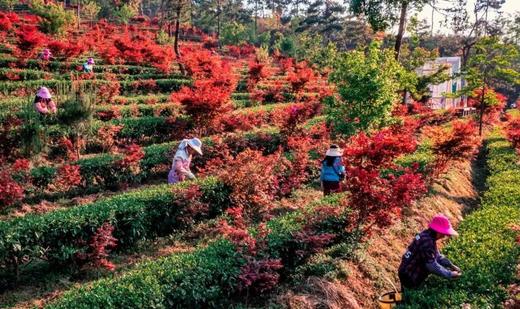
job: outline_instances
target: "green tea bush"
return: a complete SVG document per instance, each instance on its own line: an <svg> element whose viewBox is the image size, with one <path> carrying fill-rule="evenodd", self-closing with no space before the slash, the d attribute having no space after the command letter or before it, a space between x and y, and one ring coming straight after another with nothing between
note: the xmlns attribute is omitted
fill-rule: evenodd
<svg viewBox="0 0 520 309"><path fill-rule="evenodd" d="M142 308L138 306L161 308L220 308L229 307L238 301L238 283L246 261L243 251L228 241L220 239L213 242L204 248L198 248L194 252L176 254L140 265L120 277L100 280L90 286L73 289L66 293L54 303L49 304L48 308ZM349 209L344 209L340 201L344 195L336 195L324 198L292 213L268 221L267 249L261 253L262 258L282 258L284 266L283 273L290 273L305 260L300 252L308 250L306 241L300 241L296 235L308 228L305 219L314 216L320 217L318 235L336 232L351 223L348 219ZM321 212L325 209L341 209L339 218L331 213L326 215ZM151 291L145 294L138 291ZM301 255L294 254L297 250Z"/></svg>
<svg viewBox="0 0 520 309"><path fill-rule="evenodd" d="M158 89L136 88L135 81L131 80L126 80L120 82L122 92L126 94L139 93L143 93L170 92L178 90L183 86L187 86L191 84L191 80L187 79L160 79L155 81ZM0 93L7 95L19 89L26 89L29 91L35 90L43 85L49 88L55 89L58 88L62 88L70 84L71 81L55 79L51 79L47 80L14 81L5 81L0 84ZM100 80L83 80L82 84L97 84L110 83L110 81Z"/></svg>
<svg viewBox="0 0 520 309"><path fill-rule="evenodd" d="M191 253L175 254L166 258L144 264L118 278L103 279L88 287L79 288L66 293L62 298L46 307L55 309L64 308L184 308L223 307L228 304L241 269L246 261L236 250L235 246L228 241L222 240L214 242L205 248Z"/></svg>
<svg viewBox="0 0 520 309"><path fill-rule="evenodd" d="M183 210L176 201L176 194L171 185L159 185L140 190L133 191L74 208L63 209L39 215L30 214L24 217L0 222L0 267L15 266L19 263L37 258L45 259L53 263L67 263L71 261L76 253L88 248L87 242L100 226L108 221L114 228L114 235L117 239L118 247L129 247L138 240L167 234L177 229L185 228L183 221L177 219L183 215ZM229 204L229 189L226 185L212 177L190 182L184 182L174 186L182 189L192 185L197 185L202 193L200 199L211 207L207 213L214 215L222 212Z"/></svg>
<svg viewBox="0 0 520 309"><path fill-rule="evenodd" d="M179 142L168 142L144 147L145 156L140 162L140 173L135 175L117 168L116 162L121 159L121 155L101 154L76 161L74 165L79 165L83 183L80 191L73 189L69 192L61 192L50 194L42 193L49 183L53 182L57 174L57 167L39 167L31 170L31 174L34 178L37 191L26 200L31 201L36 201L42 198L53 199L61 197L74 196L80 193L91 193L106 189L117 189L122 183L137 184L153 177L165 176L166 170L159 166L171 164L171 152L177 146ZM240 152L249 147L263 149L268 153L273 153L281 144L280 135L278 131L271 128L231 134L227 134L223 142L227 144L233 152ZM211 153L215 145L211 137L202 138L205 153ZM212 158L206 155L193 160L193 166L199 167Z"/></svg>

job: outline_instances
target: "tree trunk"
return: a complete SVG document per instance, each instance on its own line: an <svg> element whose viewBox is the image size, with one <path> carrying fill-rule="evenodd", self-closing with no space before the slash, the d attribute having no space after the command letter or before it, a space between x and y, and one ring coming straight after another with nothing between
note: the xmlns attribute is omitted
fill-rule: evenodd
<svg viewBox="0 0 520 309"><path fill-rule="evenodd" d="M257 27L258 11L258 1L260 0L255 0L255 6L254 23L254 33L256 39L257 36Z"/></svg>
<svg viewBox="0 0 520 309"><path fill-rule="evenodd" d="M479 136L482 136L483 126L483 118L485 110L485 104L484 106L485 100L486 86L484 85L481 96L480 101L479 121Z"/></svg>
<svg viewBox="0 0 520 309"><path fill-rule="evenodd" d="M174 31L174 51L178 62L179 68L181 72L182 75L186 75L185 74L184 66L180 63L181 55L179 49L178 41L179 41L180 20L181 16L181 7L179 6L176 10L175 33Z"/></svg>
<svg viewBox="0 0 520 309"><path fill-rule="evenodd" d="M220 37L221 17L221 5L220 0L217 0L217 40L219 48L220 46Z"/></svg>
<svg viewBox="0 0 520 309"><path fill-rule="evenodd" d="M395 48L395 59L397 60L399 59L402 42L405 30L406 17L407 13L408 2L406 1L402 3L400 15L400 20L398 33L396 37Z"/></svg>
<svg viewBox="0 0 520 309"><path fill-rule="evenodd" d="M80 6L81 8L81 1L78 0L77 5L77 10L78 26L78 30L80 29L81 21L80 10L81 10Z"/></svg>

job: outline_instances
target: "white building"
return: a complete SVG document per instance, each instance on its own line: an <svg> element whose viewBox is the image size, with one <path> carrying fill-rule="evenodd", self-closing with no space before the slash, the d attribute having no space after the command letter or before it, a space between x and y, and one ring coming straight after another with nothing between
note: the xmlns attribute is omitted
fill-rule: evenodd
<svg viewBox="0 0 520 309"><path fill-rule="evenodd" d="M453 98L448 97L447 95L462 90L463 82L462 78L457 76L461 71L461 57L441 57L429 62L428 62L422 67L417 70L419 75L429 75L434 73L442 66L447 66L447 73L453 78L438 85L429 85L431 96L428 102L429 106L433 109L445 109L466 107L467 101L466 99L461 97Z"/></svg>

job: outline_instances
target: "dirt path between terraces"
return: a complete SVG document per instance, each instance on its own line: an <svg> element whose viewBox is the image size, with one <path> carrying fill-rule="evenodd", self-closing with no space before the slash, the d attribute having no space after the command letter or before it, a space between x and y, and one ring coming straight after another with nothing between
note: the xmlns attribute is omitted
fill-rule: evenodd
<svg viewBox="0 0 520 309"><path fill-rule="evenodd" d="M378 308L377 297L386 291L391 291L392 287L388 279L398 285L397 270L401 257L407 245L414 235L425 228L432 216L438 213L443 213L451 219L456 227L465 214L479 205L479 193L483 188L485 180L485 168L483 156L479 155L477 160L472 163L466 162L455 167L441 179L434 183L431 194L420 200L412 207L403 212L403 220L385 231L375 232L372 238L363 249L359 251L355 260L343 261L343 266L348 275L347 279L332 282L319 278L310 278L304 285L302 289L296 292L292 291L284 296L284 305L294 309L319 308L343 309L350 308Z"/></svg>

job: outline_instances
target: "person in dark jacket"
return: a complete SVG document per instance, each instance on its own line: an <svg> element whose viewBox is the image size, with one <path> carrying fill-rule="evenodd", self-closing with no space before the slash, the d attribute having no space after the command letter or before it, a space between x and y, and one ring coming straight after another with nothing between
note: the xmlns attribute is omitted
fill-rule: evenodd
<svg viewBox="0 0 520 309"><path fill-rule="evenodd" d="M344 179L345 175L345 168L342 163L341 159L342 153L341 149L336 145L332 144L327 151L325 157L322 162L321 173L320 179L323 192L325 196L338 191L340 188L340 182Z"/></svg>
<svg viewBox="0 0 520 309"><path fill-rule="evenodd" d="M402 288L405 289L413 289L419 287L427 278L431 273L447 279L454 279L461 276L461 270L447 258L441 254L437 248L437 241L447 236L454 236L459 235L454 229L446 216L439 214L434 217L429 225L429 228L416 235L402 258L398 273Z"/></svg>

